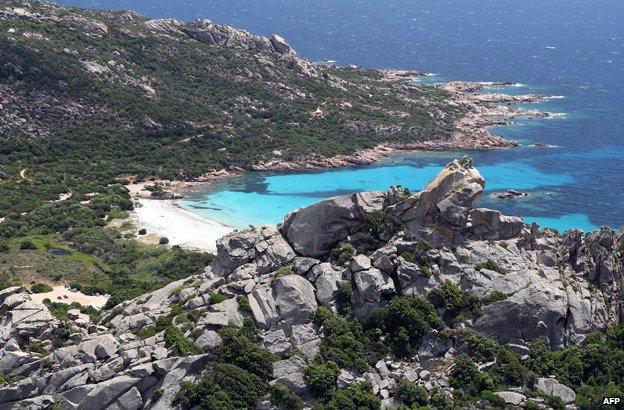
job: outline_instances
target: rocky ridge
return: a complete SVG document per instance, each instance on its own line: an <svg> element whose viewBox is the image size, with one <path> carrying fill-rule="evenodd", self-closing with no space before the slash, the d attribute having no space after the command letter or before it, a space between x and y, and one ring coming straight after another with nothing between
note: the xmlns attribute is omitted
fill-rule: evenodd
<svg viewBox="0 0 624 410"><path fill-rule="evenodd" d="M66 323L55 319L45 306L33 303L19 286L0 291L0 373L12 381L0 388L0 408L44 408L58 402L63 408L156 409L172 408L181 380L194 380L207 364L211 353L222 343L217 330L224 326L241 326L248 316L261 331L262 345L282 358L273 364L273 384L283 384L309 401L311 397L304 370L319 352L324 332L313 319L319 306L338 311L340 284L347 281L354 290L350 300L355 318L364 321L396 295L423 296L447 282L455 283L466 293L481 297L496 291L505 296L483 307L482 316L456 324L456 329L473 328L523 353L531 340L542 339L553 349L581 343L589 332L622 322L621 295L624 278L621 259L624 234L605 228L586 234L573 230L560 235L493 210L475 207L486 183L468 158L453 161L420 192L412 194L397 186L385 192L365 192L332 198L289 214L280 226L263 226L227 235L218 242L217 260L201 275L185 279L115 307L96 325L78 311L70 311ZM392 396L398 380L416 381L429 389L437 386L448 389L448 377L458 352L455 337L441 340L434 333L424 337L416 356L409 361L383 360L364 373L342 369L337 383L341 388L362 380L369 381L385 407L398 404ZM192 326L172 322L206 353L180 357L166 344L164 331L142 340L136 334L170 314L176 305L193 314ZM540 378L536 387L572 404L575 392L554 379ZM527 398L520 390L495 393L509 404L521 407ZM377 239L373 248L366 234L375 231ZM35 342L42 343L37 352L25 348ZM226 295L217 301L215 294Z"/></svg>

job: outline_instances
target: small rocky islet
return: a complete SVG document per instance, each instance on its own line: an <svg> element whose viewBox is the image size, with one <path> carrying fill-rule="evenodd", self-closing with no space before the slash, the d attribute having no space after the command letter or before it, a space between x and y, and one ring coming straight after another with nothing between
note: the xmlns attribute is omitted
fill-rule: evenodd
<svg viewBox="0 0 624 410"><path fill-rule="evenodd" d="M450 162L421 192L411 193L397 186L385 192L365 192L335 197L293 212L278 226L262 226L232 233L219 240L217 258L201 275L190 277L116 306L94 324L87 314L70 310L66 321L56 320L45 306L31 302L28 294L19 286L0 291L0 372L15 381L0 387L0 408L170 408L195 404L199 386L214 386L225 366L219 357L238 348L266 366L262 371L233 360L248 373L264 374L260 390L254 397L257 408L290 408L276 403L275 397L287 397L296 409L324 402L319 387L319 374L329 373L329 392L357 392L376 406L395 407L411 399L409 386L438 403L486 408L491 404L543 409L560 404L574 407L576 391L546 374L499 384L507 387L462 403L465 388L457 385L467 361L488 376L502 357L517 365L532 361L537 340L544 352L584 345L594 333L618 324L621 316L622 253L624 233L605 228L586 234L574 230L561 235L493 210L475 207L484 190L485 182L468 157ZM256 347L240 347L254 338ZM25 348L33 343L41 344L36 351ZM377 343L389 346L373 353ZM404 320L403 331L392 326Z"/></svg>

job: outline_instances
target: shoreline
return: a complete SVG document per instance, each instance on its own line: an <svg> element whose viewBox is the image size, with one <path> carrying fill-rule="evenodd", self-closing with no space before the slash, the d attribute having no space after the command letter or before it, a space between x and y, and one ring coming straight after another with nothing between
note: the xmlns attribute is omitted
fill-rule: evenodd
<svg viewBox="0 0 624 410"><path fill-rule="evenodd" d="M168 246L177 245L185 249L198 250L216 253L216 240L236 229L233 227L211 220L202 217L190 211L186 210L177 204L175 199L160 200L134 197L135 207L129 219L135 223L137 229L147 229L147 234L136 237L140 242L156 244L163 236L169 239Z"/></svg>
<svg viewBox="0 0 624 410"><path fill-rule="evenodd" d="M409 153L469 150L492 150L518 147L519 143L494 134L490 131L490 127L511 124L514 119L523 118L533 119L544 118L553 118L558 115L546 111L519 109L513 106L520 104L543 101L552 97L535 94L513 95L501 93L483 93L486 87L513 86L507 83L453 81L436 86L454 95L450 103L466 110L466 114L458 120L450 139L425 141L403 144L381 144L373 148L361 150L353 154L341 154L330 157L284 161L278 158L252 165L246 168L231 167L207 173L190 181L168 181L160 180L131 183L127 187L135 206L129 219L135 223L137 229L145 228L149 233L137 237L140 242L157 244L161 237L169 238L169 246L178 245L186 249L215 252L217 239L235 230L233 227L208 219L181 207L176 202L192 190L220 180L241 176L246 172L304 172L373 165L379 162L382 158ZM145 186L160 183L167 194L165 198L154 198Z"/></svg>

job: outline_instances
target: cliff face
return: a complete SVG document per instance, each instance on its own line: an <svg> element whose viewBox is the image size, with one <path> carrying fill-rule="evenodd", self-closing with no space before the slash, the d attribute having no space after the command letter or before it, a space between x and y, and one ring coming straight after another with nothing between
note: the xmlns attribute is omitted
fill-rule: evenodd
<svg viewBox="0 0 624 410"><path fill-rule="evenodd" d="M423 335L412 357L378 361L374 367L358 371L342 369L337 384L342 388L362 380L369 381L385 405L397 404L394 387L400 379L417 380L429 390L437 386L448 390L449 374L462 347L457 334L470 327L525 355L530 341L541 340L553 350L583 342L590 331L621 323L624 273L621 261L624 235L607 228L586 234L574 230L560 235L491 210L475 207L486 183L467 157L450 163L424 190L412 194L397 186L386 192L367 192L332 198L290 214L279 227L265 226L231 234L218 241L218 259L202 275L186 279L116 307L96 325L75 311L64 324L53 318L44 306L31 303L27 294L15 287L0 292L0 374L26 378L0 389L1 406L36 407L59 402L66 408L138 408L170 408L182 381L196 379L222 341L216 330L226 326L242 326L246 316L259 328L262 345L282 358L273 364L273 384L283 384L306 399L311 397L305 369L318 353L326 354L328 328L319 325L318 312L322 307L339 313L348 305L352 319L366 323L378 317L379 310L398 297L428 297L455 284L466 297L481 301L481 309L461 318L448 305L435 305L446 325ZM173 323L206 352L182 358L168 343L166 330L143 340L136 335L161 319L176 314ZM537 386L571 404L575 393L553 379L539 378ZM507 391L499 395L509 402L524 403L525 395ZM44 353L27 352L24 347L34 340L43 342ZM63 325L74 333L58 346L58 330ZM391 343L392 333L382 343ZM180 320L180 308L187 319ZM345 288L352 290L345 299Z"/></svg>

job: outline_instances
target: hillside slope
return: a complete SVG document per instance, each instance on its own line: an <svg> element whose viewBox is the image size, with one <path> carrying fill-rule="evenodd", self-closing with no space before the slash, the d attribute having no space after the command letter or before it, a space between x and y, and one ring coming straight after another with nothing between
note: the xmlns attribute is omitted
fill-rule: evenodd
<svg viewBox="0 0 624 410"><path fill-rule="evenodd" d="M42 408L56 404L64 408L195 408L303 408L303 402L329 409L360 408L377 409L381 406L430 406L437 409L519 406L525 408L597 408L602 396L619 396L624 388L622 302L624 236L607 228L586 235L573 230L562 236L488 209L475 208L485 182L468 158L452 162L422 191L411 195L400 188L335 197L292 213L279 227L267 226L234 233L219 240L217 260L203 272L116 306L98 322L77 310L61 313L31 302L19 286L0 291L0 371L8 384L0 388L0 408Z"/></svg>
<svg viewBox="0 0 624 410"><path fill-rule="evenodd" d="M105 174L134 173L154 174L171 178L191 177L229 166L244 166L278 157L285 160L301 157L328 156L350 153L386 142L400 143L448 138L462 109L444 101L450 94L435 88L418 86L402 80L388 80L388 74L376 70L344 69L313 64L299 58L288 44L277 35L270 38L253 36L244 31L203 21L184 23L173 20L149 20L134 13L93 11L61 7L43 3L1 0L0 6L0 87L2 94L0 137L7 164L13 159L28 161L23 152L29 149L37 154L37 161L62 171Z"/></svg>

